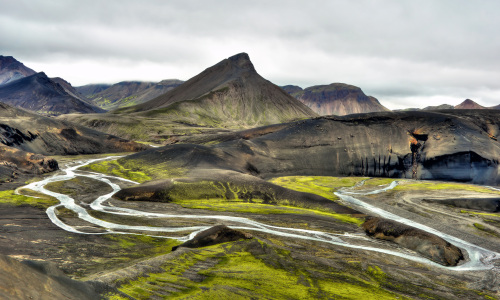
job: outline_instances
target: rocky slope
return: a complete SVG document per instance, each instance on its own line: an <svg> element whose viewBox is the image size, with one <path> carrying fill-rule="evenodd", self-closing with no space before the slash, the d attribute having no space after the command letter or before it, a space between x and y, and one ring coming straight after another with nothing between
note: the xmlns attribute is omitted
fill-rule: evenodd
<svg viewBox="0 0 500 300"><path fill-rule="evenodd" d="M128 138L147 140L156 140L160 141L180 135L199 133L203 134L214 131L242 129L317 116L312 110L286 93L282 89L261 77L256 71L247 54L241 53L222 61L211 67L172 90L145 103L130 107L120 109L104 115L67 115L60 118Z"/></svg>
<svg viewBox="0 0 500 300"><path fill-rule="evenodd" d="M386 111L390 111L380 104L376 98L370 96L366 96L360 88L354 86L341 83L333 83L329 85L321 85L309 87L303 90L297 86L284 86L283 89L306 105L320 115L345 115L359 113L364 113Z"/></svg>
<svg viewBox="0 0 500 300"><path fill-rule="evenodd" d="M6 84L15 80L36 74L35 71L25 66L20 62L11 56L4 56L0 55L0 85Z"/></svg>
<svg viewBox="0 0 500 300"><path fill-rule="evenodd" d="M6 146L29 152L46 155L86 154L115 152L138 151L148 148L146 146L125 140L87 128L51 118L45 117L20 109L15 108L0 102L0 143Z"/></svg>
<svg viewBox="0 0 500 300"><path fill-rule="evenodd" d="M30 261L20 262L7 256L0 255L0 298L5 299L97 299L101 298L95 287L88 283L72 280L68 277L53 264Z"/></svg>
<svg viewBox="0 0 500 300"><path fill-rule="evenodd" d="M97 107L85 102L80 99L75 97L68 93L62 85L47 77L45 73L41 72L27 77L22 78L0 86L0 101L7 104L36 112L45 115L57 115L67 113L97 113L104 111Z"/></svg>
<svg viewBox="0 0 500 300"><path fill-rule="evenodd" d="M164 80L158 83L151 82L129 81L121 82L110 86L98 92L96 89L89 89L90 86L77 88L80 91L86 96L91 99L94 104L104 109L109 110L140 104L146 102L163 94L169 91L183 83L183 81L175 79L170 79L168 80Z"/></svg>

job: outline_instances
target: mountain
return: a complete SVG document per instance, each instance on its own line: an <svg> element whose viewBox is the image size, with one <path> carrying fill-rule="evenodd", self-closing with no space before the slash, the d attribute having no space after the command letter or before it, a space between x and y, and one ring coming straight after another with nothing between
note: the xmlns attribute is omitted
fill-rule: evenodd
<svg viewBox="0 0 500 300"><path fill-rule="evenodd" d="M20 62L11 56L4 56L0 55L0 85L6 84L8 83L24 77L36 74L35 71L25 66Z"/></svg>
<svg viewBox="0 0 500 300"><path fill-rule="evenodd" d="M422 109L425 110L441 110L448 109L452 109L456 108L452 105L446 104L440 104L442 105L434 106L428 106Z"/></svg>
<svg viewBox="0 0 500 300"><path fill-rule="evenodd" d="M333 83L329 85L321 85L309 87L303 90L297 86L285 86L284 90L299 100L320 115L345 115L359 113L377 112L390 110L381 105L377 99L373 97L365 95L362 90L358 87L341 83Z"/></svg>
<svg viewBox="0 0 500 300"><path fill-rule="evenodd" d="M96 91L88 90L93 93L85 95L96 105L107 110L111 110L122 107L126 107L146 102L163 94L183 83L183 81L175 79L171 79L167 80L164 80L158 83L134 81L125 81L112 85L107 88L95 93Z"/></svg>
<svg viewBox="0 0 500 300"><path fill-rule="evenodd" d="M76 91L87 98L92 98L97 94L105 90L110 87L111 87L111 84L90 84L82 86L76 87L75 86Z"/></svg>
<svg viewBox="0 0 500 300"><path fill-rule="evenodd" d="M71 85L64 81L63 86L55 81L63 82L62 79L51 80L45 73L41 72L33 75L22 78L0 86L0 101L8 104L33 111L45 115L57 115L67 113L99 113L105 111L84 101L70 94L66 89L70 89Z"/></svg>
<svg viewBox="0 0 500 300"><path fill-rule="evenodd" d="M455 106L454 108L457 109L486 109L486 107L484 107L478 104L472 100L468 99L466 99L460 104Z"/></svg>
<svg viewBox="0 0 500 300"><path fill-rule="evenodd" d="M151 140L160 142L177 136L210 133L217 131L237 130L259 126L285 122L317 116L313 111L278 87L260 76L256 71L247 53L241 53L221 61L175 88L160 96L142 104L119 109L103 115L71 115L61 116L62 119L68 120L106 132L112 133L128 139Z"/></svg>
<svg viewBox="0 0 500 300"><path fill-rule="evenodd" d="M28 68L11 56L4 56L0 55L0 85L6 84L21 78L29 76L36 74L35 70Z"/></svg>
<svg viewBox="0 0 500 300"><path fill-rule="evenodd" d="M87 98L77 91L75 87L74 87L67 81L59 77L50 78L50 79L61 86L67 93L73 97L78 99L91 105L93 104Z"/></svg>
<svg viewBox="0 0 500 300"><path fill-rule="evenodd" d="M266 80L257 73L247 53L240 53L222 61L190 79L175 89L146 103L135 106L123 111L133 112L154 110L164 108L169 108L176 111L189 111L200 108L205 111L198 114L214 115L223 122L229 121L243 125L252 126L286 122L294 119L315 116L316 114L290 96L277 86Z"/></svg>

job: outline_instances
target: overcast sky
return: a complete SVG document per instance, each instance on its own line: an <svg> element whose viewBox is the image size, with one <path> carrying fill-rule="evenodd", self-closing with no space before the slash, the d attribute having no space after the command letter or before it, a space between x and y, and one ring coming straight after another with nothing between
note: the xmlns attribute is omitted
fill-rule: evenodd
<svg viewBox="0 0 500 300"><path fill-rule="evenodd" d="M169 78L188 79L221 60L240 52L247 52L260 75L278 85L294 84L302 87L339 82L360 86L367 95L372 95L389 108L422 107L446 103L456 105L468 98L486 106L500 105L500 1L489 0L379 0L244 1L145 1L120 0L115 1L73 0L48 1L0 0L0 54L13 56L36 71L44 71L49 77L62 77L76 86L92 83L114 83L125 80L158 81Z"/></svg>

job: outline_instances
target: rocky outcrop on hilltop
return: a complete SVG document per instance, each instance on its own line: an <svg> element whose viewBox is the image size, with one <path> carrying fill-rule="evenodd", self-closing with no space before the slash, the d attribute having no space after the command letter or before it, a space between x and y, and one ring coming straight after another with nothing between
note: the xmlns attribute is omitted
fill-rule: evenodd
<svg viewBox="0 0 500 300"><path fill-rule="evenodd" d="M6 84L15 80L36 74L35 70L28 68L11 56L4 56L0 55L0 85Z"/></svg>
<svg viewBox="0 0 500 300"><path fill-rule="evenodd" d="M392 241L406 248L413 250L430 259L445 266L456 266L464 257L460 249L437 236L416 228L390 220L371 217L362 225L368 235L380 239Z"/></svg>
<svg viewBox="0 0 500 300"><path fill-rule="evenodd" d="M360 88L354 86L341 83L333 83L329 85L321 85L309 87L303 90L297 86L284 86L283 89L306 105L320 115L343 115L374 112L389 111L388 109L381 105L379 101L375 98L370 96L366 96Z"/></svg>
<svg viewBox="0 0 500 300"><path fill-rule="evenodd" d="M71 95L61 85L47 77L45 73L41 72L27 77L22 78L0 86L0 101L7 104L32 111L44 115L56 115L68 113L99 113L105 111Z"/></svg>

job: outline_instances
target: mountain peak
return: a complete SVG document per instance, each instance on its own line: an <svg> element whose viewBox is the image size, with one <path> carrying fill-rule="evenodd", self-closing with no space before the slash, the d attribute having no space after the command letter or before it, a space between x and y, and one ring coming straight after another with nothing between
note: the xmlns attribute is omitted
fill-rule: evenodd
<svg viewBox="0 0 500 300"><path fill-rule="evenodd" d="M36 73L33 69L28 68L11 56L4 56L0 55L0 85L9 83L18 79L35 74Z"/></svg>
<svg viewBox="0 0 500 300"><path fill-rule="evenodd" d="M483 109L486 108L478 104L472 100L470 99L466 99L460 104L456 106L455 105L455 109Z"/></svg>
<svg viewBox="0 0 500 300"><path fill-rule="evenodd" d="M243 52L235 55L228 58L229 61L243 68L249 67L253 68L253 65L248 54Z"/></svg>

